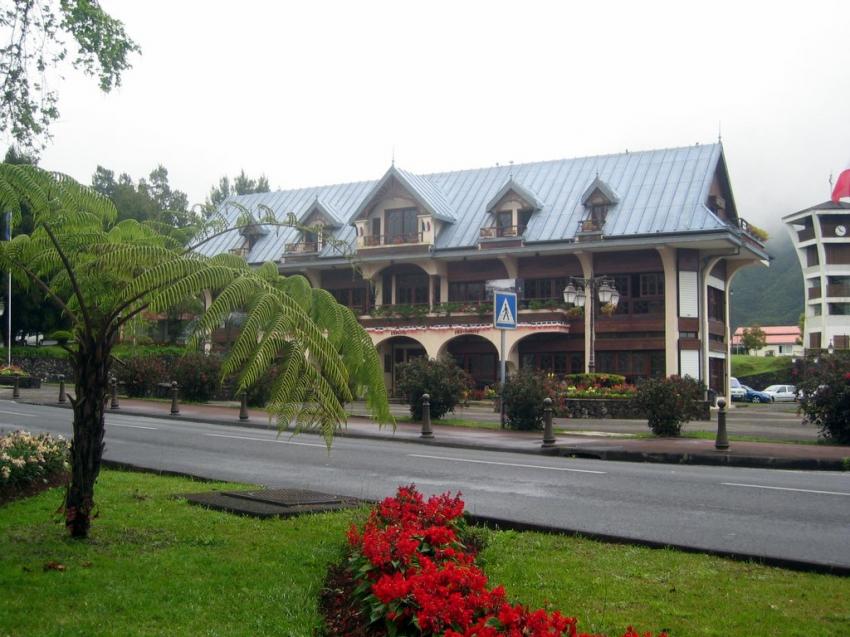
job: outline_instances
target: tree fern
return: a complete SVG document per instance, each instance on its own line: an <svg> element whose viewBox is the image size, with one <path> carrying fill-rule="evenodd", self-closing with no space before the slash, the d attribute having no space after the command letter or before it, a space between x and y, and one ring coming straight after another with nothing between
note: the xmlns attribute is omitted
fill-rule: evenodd
<svg viewBox="0 0 850 637"><path fill-rule="evenodd" d="M239 389L245 389L277 367L279 374L273 383L269 411L281 427L318 428L330 446L334 432L345 423L344 403L363 393L377 421L391 422L380 363L368 336L348 309L338 305L326 291L312 289L302 276L282 277L273 263L253 268L233 254L208 257L185 245L185 237L162 225L128 220L116 224L117 212L109 199L65 176L31 167L0 164L0 205L17 219L24 204L32 211L34 230L0 245L0 267L8 269L62 309L72 321L76 345L70 353L76 369L71 480L66 499L66 524L73 536L87 535L93 504L94 482L99 470L103 448L104 404L112 362L111 352L122 329L138 321L143 311L167 311L209 293L214 300L195 323L191 343L199 344L234 313L246 312L245 325L223 366L226 373L237 372ZM223 231L221 220L215 219L199 236L198 246ZM273 222L268 210L261 218L242 210L241 222L255 226Z"/></svg>

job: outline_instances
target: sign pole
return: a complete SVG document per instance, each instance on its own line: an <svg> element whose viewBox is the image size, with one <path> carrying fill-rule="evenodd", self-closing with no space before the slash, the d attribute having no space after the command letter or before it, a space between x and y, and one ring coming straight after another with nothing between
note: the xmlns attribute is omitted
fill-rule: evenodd
<svg viewBox="0 0 850 637"><path fill-rule="evenodd" d="M505 411L504 390L506 379L506 361L505 357L506 341L506 330L501 328L500 333L501 337L500 364L500 382L502 390L501 389L500 404L500 425L503 430L505 427Z"/></svg>
<svg viewBox="0 0 850 637"><path fill-rule="evenodd" d="M506 423L505 414L504 388L506 381L506 330L517 328L517 296L515 292L509 292L494 290L494 328L500 330L500 381L501 385L500 406L500 417L501 427L504 428Z"/></svg>

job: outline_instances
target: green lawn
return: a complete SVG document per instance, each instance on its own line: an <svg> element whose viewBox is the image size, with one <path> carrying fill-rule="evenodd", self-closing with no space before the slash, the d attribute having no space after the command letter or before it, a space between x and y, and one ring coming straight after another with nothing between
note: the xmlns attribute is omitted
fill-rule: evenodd
<svg viewBox="0 0 850 637"><path fill-rule="evenodd" d="M731 366L732 376L739 378L764 373L784 370L788 370L788 377L790 381L791 357L787 356L766 356L732 355Z"/></svg>
<svg viewBox="0 0 850 637"><path fill-rule="evenodd" d="M196 508L172 496L187 492L240 486L105 470L98 484L100 515L95 521L90 541L66 540L60 520L54 514L62 496L58 489L0 509L0 635L283 635L306 636L315 634L320 624L316 600L327 565L340 557L348 524L364 514L358 511L281 520L260 521ZM492 532L483 559L492 583L503 583L511 599L535 606L548 604L580 618L580 626L617 637L630 622L644 630L670 628L673 636L846 635L850 620L850 578L803 574L705 556L600 543L590 540L534 533ZM50 562L64 565L64 571L44 569Z"/></svg>

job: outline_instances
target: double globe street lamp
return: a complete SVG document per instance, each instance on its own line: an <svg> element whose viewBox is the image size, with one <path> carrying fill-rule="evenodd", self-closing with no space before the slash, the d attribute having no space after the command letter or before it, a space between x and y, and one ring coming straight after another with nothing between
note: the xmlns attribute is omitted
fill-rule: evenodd
<svg viewBox="0 0 850 637"><path fill-rule="evenodd" d="M595 323L596 305L593 301L594 289L597 293L600 304L615 309L618 304L620 295L610 277L600 276L590 278L570 277L570 281L563 292L563 297L566 304L578 307L584 307L587 302L590 307L590 345L588 365L588 372L595 373Z"/></svg>

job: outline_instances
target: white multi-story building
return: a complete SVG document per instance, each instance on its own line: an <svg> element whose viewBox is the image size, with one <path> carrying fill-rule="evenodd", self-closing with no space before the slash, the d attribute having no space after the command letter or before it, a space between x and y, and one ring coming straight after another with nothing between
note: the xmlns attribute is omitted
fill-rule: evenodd
<svg viewBox="0 0 850 637"><path fill-rule="evenodd" d="M783 217L792 239L803 271L805 290L805 329L803 340L806 349L828 349L831 344L834 349L850 349L850 203L829 201Z"/></svg>

